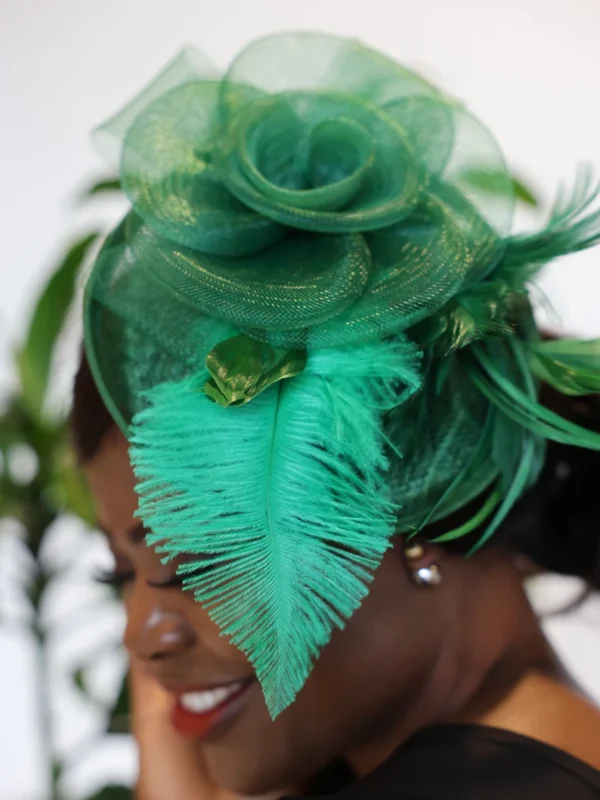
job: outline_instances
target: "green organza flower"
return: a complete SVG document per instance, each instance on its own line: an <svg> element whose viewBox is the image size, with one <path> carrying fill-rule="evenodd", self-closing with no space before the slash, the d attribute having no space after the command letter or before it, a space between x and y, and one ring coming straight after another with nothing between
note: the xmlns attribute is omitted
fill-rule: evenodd
<svg viewBox="0 0 600 800"><path fill-rule="evenodd" d="M513 203L512 182L494 140L474 118L416 74L356 42L324 35L299 33L269 37L252 44L235 60L221 80L205 76L193 66L194 54L185 50L141 97L101 130L105 133L122 131L121 180L141 224L130 226L129 250L137 263L187 305L280 347L322 347L364 341L408 328L441 307L460 287L490 270L501 255L503 238L510 228ZM466 180L466 167L488 175L485 191L480 191Z"/></svg>

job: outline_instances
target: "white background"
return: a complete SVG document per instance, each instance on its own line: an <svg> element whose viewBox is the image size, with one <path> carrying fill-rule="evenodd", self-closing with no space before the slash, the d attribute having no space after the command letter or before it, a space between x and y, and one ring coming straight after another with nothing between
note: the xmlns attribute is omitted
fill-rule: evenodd
<svg viewBox="0 0 600 800"><path fill-rule="evenodd" d="M600 171L600 53L600 3L596 0L411 0L295 0L171 0L163 3L151 0L0 0L0 378L6 388L11 380L9 349L22 333L34 297L46 270L67 240L93 223L116 219L118 208L96 202L85 212L75 208L76 191L106 171L89 144L88 132L138 91L183 44L196 44L223 66L250 38L282 29L314 29L358 37L417 68L461 98L489 125L503 146L509 162L548 203L561 179L571 179L578 161L589 161ZM74 666L84 650L95 665L90 680L99 699L107 698L120 664L109 648L96 655L98 641L117 640L121 623L119 609L106 605L105 594L86 588L85 571L102 553L72 520L63 522L47 557L76 563L48 602L49 623L58 621L90 600L93 608L64 641L57 639L52 686L56 707L56 733L59 750L82 753L64 788L67 796L77 796L105 778L132 777L134 766L134 749L125 741L86 750L81 742L98 728L97 717L66 684L63 671ZM43 799L42 739L34 711L34 656L28 640L0 623L0 800ZM564 329L589 336L600 335L600 251L585 253L550 268L541 283ZM600 610L595 600L573 618L548 621L547 629L577 674L600 699ZM9 525L0 537L0 597L14 616L25 613L8 586L15 571L18 534ZM538 590L555 602L565 584L546 581ZM63 400L74 353L71 346L61 364ZM70 340L78 336L74 322Z"/></svg>

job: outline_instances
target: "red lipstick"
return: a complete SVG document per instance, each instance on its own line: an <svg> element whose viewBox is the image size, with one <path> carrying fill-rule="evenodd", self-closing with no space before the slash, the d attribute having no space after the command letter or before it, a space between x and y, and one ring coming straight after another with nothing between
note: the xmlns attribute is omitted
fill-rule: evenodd
<svg viewBox="0 0 600 800"><path fill-rule="evenodd" d="M212 688L208 690L191 691L180 694L172 712L172 723L175 729L184 736L202 739L214 732L217 727L237 716L243 705L246 693L254 681L246 681Z"/></svg>

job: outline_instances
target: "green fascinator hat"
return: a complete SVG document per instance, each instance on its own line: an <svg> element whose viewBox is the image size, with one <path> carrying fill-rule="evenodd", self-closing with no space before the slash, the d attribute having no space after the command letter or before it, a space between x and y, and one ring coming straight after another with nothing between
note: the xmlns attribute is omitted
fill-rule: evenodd
<svg viewBox="0 0 600 800"><path fill-rule="evenodd" d="M132 208L106 240L88 279L85 296L85 342L88 359L107 407L130 441L141 518L149 530L148 540L167 561L184 553L195 557L178 567L186 588L253 664L273 718L293 701L335 628L342 627L366 596L373 572L396 535L410 536L472 502L480 504L472 520L436 540L449 540L477 530L484 545L541 471L546 439L600 450L600 437L560 418L537 402L541 380L570 395L600 391L600 343L542 341L533 317L527 286L549 260L596 244L600 237L600 214L590 209L598 189L584 176L556 202L545 228L530 235L511 235L515 187L495 139L463 106L405 67L357 42L316 34L280 34L251 43L221 76L194 50L184 50L131 104L97 131L98 142L119 161L121 183Z"/></svg>

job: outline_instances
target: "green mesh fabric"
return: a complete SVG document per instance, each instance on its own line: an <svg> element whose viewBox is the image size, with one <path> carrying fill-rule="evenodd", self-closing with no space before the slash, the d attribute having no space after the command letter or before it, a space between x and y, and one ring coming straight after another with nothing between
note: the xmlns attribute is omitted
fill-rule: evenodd
<svg viewBox="0 0 600 800"><path fill-rule="evenodd" d="M135 256L129 245L140 225L133 215L128 215L107 239L86 285L86 308L84 316L86 350L93 372L99 378L98 385L107 406L122 429L126 431L133 414L144 405L143 393L151 386L164 381L179 379L199 369L213 346L233 333L228 324L199 313L189 306L183 306L157 282L135 267ZM131 316L132 308L140 308L135 320Z"/></svg>
<svg viewBox="0 0 600 800"><path fill-rule="evenodd" d="M509 231L513 205L512 183L499 149L487 131L464 110L413 73L359 44L321 35L297 34L264 39L242 52L221 81L205 80L191 70L183 77L180 57L171 68L181 83L173 87L164 73L158 83L170 87L160 95L146 89L147 106L136 100L134 121L128 108L101 131L122 131L124 118L131 123L123 134L121 161L122 185L143 225L130 242L138 269L151 273L182 301L202 312L226 320L259 338L293 346L335 346L405 329L443 305L464 281L489 269L501 254L503 238ZM488 177L484 193L466 179L473 168Z"/></svg>
<svg viewBox="0 0 600 800"><path fill-rule="evenodd" d="M541 342L531 311L527 285L546 262L599 242L600 214L590 208L599 190L584 173L571 194L563 192L541 232L513 237L514 185L495 139L466 109L411 71L359 43L319 34L281 34L257 41L242 52L221 78L202 56L186 49L128 106L96 133L108 156L120 153L120 180L133 208L105 243L86 285L84 341L94 376L112 414L130 440L142 518L150 531L148 538L168 560L181 552L198 556L197 563L186 558L186 586L254 665L273 717L294 701L323 645L362 602L372 573L396 532L409 536L481 496L481 509L462 528L446 532L445 541L485 524L479 544L486 542L540 472L546 439L600 449L600 438L543 409L537 398L539 379L573 395L600 387L600 345L578 342L552 349Z"/></svg>

